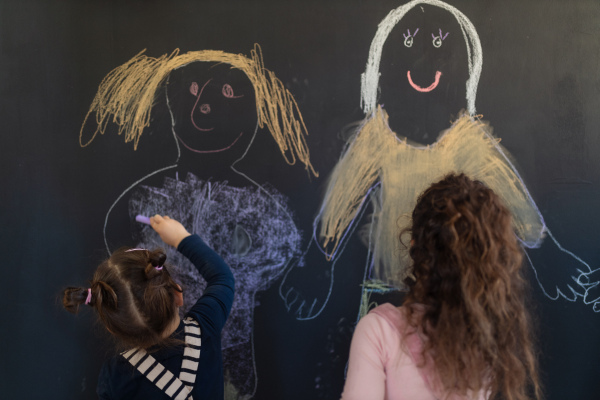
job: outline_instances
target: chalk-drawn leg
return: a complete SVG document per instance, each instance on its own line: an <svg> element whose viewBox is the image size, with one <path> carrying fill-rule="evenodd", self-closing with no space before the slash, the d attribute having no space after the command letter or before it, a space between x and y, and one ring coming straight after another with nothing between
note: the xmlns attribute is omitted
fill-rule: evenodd
<svg viewBox="0 0 600 400"><path fill-rule="evenodd" d="M587 263L571 252L563 248L554 237L549 230L545 230L548 236L539 249L527 249L526 254L529 262L534 272L537 282L546 296L554 301L560 297L570 301L576 301L577 297L584 297L586 294L586 284L579 278L583 275L591 271Z"/></svg>

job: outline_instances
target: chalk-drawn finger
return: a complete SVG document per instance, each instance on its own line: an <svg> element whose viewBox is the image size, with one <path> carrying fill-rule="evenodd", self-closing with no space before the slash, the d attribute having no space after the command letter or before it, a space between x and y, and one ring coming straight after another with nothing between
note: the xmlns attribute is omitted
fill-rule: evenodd
<svg viewBox="0 0 600 400"><path fill-rule="evenodd" d="M284 304L285 304L287 310L290 311L295 302L299 299L300 296L298 292L292 288L289 288L289 289L286 293L284 300Z"/></svg>
<svg viewBox="0 0 600 400"><path fill-rule="evenodd" d="M306 301L302 300L301 301L298 305L298 307L294 314L295 314L297 318L303 318L304 316L303 311L306 304Z"/></svg>
<svg viewBox="0 0 600 400"><path fill-rule="evenodd" d="M569 300L575 301L577 297L584 297L586 292L585 289L580 286L576 286L574 287L568 283L567 288L570 292L571 292L568 297Z"/></svg>
<svg viewBox="0 0 600 400"><path fill-rule="evenodd" d="M314 317L313 316L315 312L315 307L317 304L317 299L314 299L312 303L312 304L308 310L307 314L303 316L301 314L300 317L308 319L312 317Z"/></svg>
<svg viewBox="0 0 600 400"><path fill-rule="evenodd" d="M590 304L594 303L596 304L600 302L600 282L595 282L588 287L585 294L584 303L586 304Z"/></svg>
<svg viewBox="0 0 600 400"><path fill-rule="evenodd" d="M585 285L589 284L593 284L597 282L600 282L600 269L598 269L588 272L583 272L579 275L578 280L580 283Z"/></svg>
<svg viewBox="0 0 600 400"><path fill-rule="evenodd" d="M593 282L590 278L589 276L590 272L585 272L579 269L576 270L580 273L579 274L577 278L573 278L578 284L583 286L585 287Z"/></svg>

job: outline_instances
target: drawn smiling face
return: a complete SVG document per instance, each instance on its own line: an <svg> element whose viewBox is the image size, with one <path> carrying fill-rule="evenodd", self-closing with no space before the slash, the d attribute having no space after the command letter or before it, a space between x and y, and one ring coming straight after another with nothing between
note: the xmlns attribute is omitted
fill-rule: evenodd
<svg viewBox="0 0 600 400"><path fill-rule="evenodd" d="M380 68L381 76L379 81L381 92L379 102L389 114L390 128L400 135L423 144L433 143L440 132L448 127L451 120L461 109L466 107L466 82L468 78L468 59L466 45L459 25L453 15L438 7L423 5L411 9L393 29L387 39L383 48Z"/></svg>
<svg viewBox="0 0 600 400"><path fill-rule="evenodd" d="M409 83L413 89L423 93L433 91L438 85L442 74L440 70L436 70L435 75L435 79L433 83L427 87L422 87L414 83L412 79L410 70L407 71L407 76ZM439 48L442 46L443 40L445 40L449 33L450 32L443 33L441 28L437 37L433 32L432 35L433 39L432 43L435 48ZM414 42L414 38L418 32L419 28L418 28L411 34L410 30L411 29L407 30L407 34L403 34L404 38L405 38L404 43L405 47L411 48Z"/></svg>
<svg viewBox="0 0 600 400"><path fill-rule="evenodd" d="M244 136L251 136L255 129L257 120L254 90L250 81L242 71L232 68L228 65L200 62L195 62L173 72L169 78L168 93L169 105L175 121L175 133L182 147L195 153L203 154L224 152L231 149L242 142L246 142Z"/></svg>

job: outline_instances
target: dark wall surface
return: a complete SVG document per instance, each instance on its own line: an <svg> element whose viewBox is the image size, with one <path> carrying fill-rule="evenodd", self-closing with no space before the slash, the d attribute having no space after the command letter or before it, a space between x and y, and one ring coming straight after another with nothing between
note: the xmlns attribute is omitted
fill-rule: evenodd
<svg viewBox="0 0 600 400"><path fill-rule="evenodd" d="M245 291L253 303L247 328L239 332L254 355L229 375L241 394L258 399L339 399L350 341L360 308L366 251L357 231L348 236L334 272L324 260L307 259L304 271L292 270L299 254L307 248L329 174L338 161L354 125L365 117L360 105L361 76L379 22L402 1L41 1L5 0L0 2L0 163L2 246L0 392L11 398L94 398L98 372L104 359L114 353L110 340L88 309L74 317L61 309L60 292L67 285L86 286L98 262L106 256L104 226L110 206L136 181L175 162L177 154L164 92L158 93L150 126L145 129L136 150L119 135L113 122L86 147L79 146L79 132L100 83L108 73L143 50L151 58L175 51L219 50L248 56L256 43L261 46L265 67L274 73L294 97L306 125L310 161L320 176L310 176L301 162L288 166L267 128L260 128L242 161L235 166L253 182L229 168L237 158L214 156L190 160L182 149L180 172L191 172L203 181L228 182L232 188L265 187L285 206L295 241L279 271L251 282L254 289ZM538 325L542 376L548 399L594 399L599 392L600 350L600 307L594 305L595 290L570 278L568 270L588 272L600 266L598 241L600 182L600 3L596 1L448 0L471 20L481 40L483 63L475 107L508 152L555 241L554 249L531 257L539 268L527 268ZM114 245L136 245L145 236L129 218L126 204L113 215L109 229L120 232L108 240ZM434 103L422 103L415 113L439 112L450 122L466 105L463 85L445 87L440 101L448 107L442 111ZM415 106L393 88L397 81L381 79L381 101L390 115L402 115L403 107ZM387 78L404 59L394 52L403 45L400 33L395 35L396 44L385 48L381 66L382 76ZM455 52L446 53L456 80L467 79L465 48L457 45ZM289 297L289 289L317 298L322 312L298 310ZM412 142L433 143L438 131L407 130L405 134ZM402 117L389 122L398 133L404 129ZM461 35L450 20L448 40ZM554 284L567 288L567 281L577 294L556 291ZM253 127L255 114L243 115ZM564 255L575 267L563 267ZM425 5L422 14L437 13ZM175 93L187 93L185 84ZM591 273L590 284L600 280Z"/></svg>

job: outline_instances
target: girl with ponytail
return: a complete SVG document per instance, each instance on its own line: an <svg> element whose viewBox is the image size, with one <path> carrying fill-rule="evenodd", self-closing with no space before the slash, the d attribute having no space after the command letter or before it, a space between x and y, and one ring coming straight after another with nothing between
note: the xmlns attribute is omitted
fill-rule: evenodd
<svg viewBox="0 0 600 400"><path fill-rule="evenodd" d="M353 337L346 383L342 396L343 400L396 399L426 400L443 399L490 399L501 398L513 400L541 399L541 391L531 329L530 315L525 304L527 285L522 273L522 253L514 231L511 214L496 194L481 182L472 180L463 174L450 174L427 189L420 196L412 213L412 226L407 230L410 236L411 273L405 281L409 289L401 308L386 303L374 309L359 322Z"/></svg>
<svg viewBox="0 0 600 400"><path fill-rule="evenodd" d="M104 364L100 374L97 392L100 399L205 399L222 398L224 390L221 351L221 331L228 317L234 297L234 278L227 264L196 235L191 235L177 220L157 215L150 219L152 227L166 244L174 247L192 262L207 282L207 286L203 294L181 321L178 310L183 304L182 288L171 278L165 252L160 249L120 248L99 265L88 288L68 287L63 291L63 306L68 312L77 313L82 305L94 308L101 322L125 351Z"/></svg>

